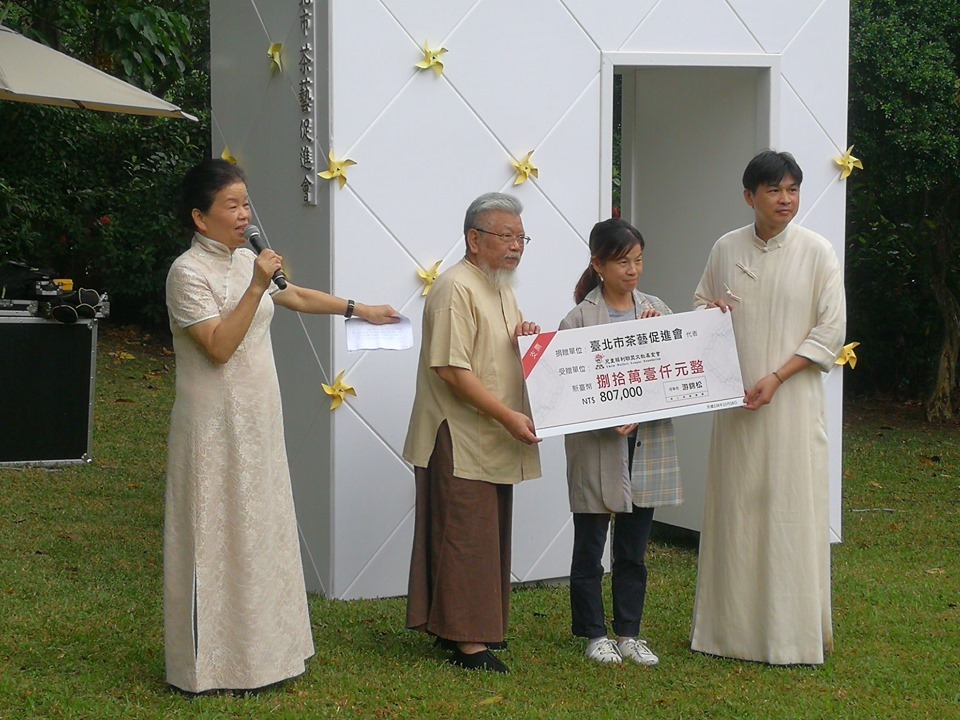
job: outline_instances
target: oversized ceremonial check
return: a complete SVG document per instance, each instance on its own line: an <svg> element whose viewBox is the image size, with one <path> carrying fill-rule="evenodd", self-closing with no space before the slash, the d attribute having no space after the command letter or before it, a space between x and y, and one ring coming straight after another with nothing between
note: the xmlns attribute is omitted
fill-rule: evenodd
<svg viewBox="0 0 960 720"><path fill-rule="evenodd" d="M744 392L730 314L710 309L519 337L519 346L537 436L544 437L741 406Z"/></svg>

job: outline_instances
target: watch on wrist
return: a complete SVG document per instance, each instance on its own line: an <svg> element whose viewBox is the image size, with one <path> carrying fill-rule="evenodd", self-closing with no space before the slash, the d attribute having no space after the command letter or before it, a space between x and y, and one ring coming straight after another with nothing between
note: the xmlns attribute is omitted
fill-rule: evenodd
<svg viewBox="0 0 960 720"><path fill-rule="evenodd" d="M355 301L352 299L348 299L347 306L344 316L346 319L350 319L353 316L355 307Z"/></svg>

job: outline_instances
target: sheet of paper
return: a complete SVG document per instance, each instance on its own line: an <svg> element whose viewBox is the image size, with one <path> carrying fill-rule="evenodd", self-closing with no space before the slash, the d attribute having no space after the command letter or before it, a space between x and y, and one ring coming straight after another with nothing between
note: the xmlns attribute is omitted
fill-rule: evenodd
<svg viewBox="0 0 960 720"><path fill-rule="evenodd" d="M351 318L345 322L347 348L348 352L383 349L392 350L404 350L413 347L413 332L411 320L407 317L401 315L398 323L378 325L373 324L359 318Z"/></svg>
<svg viewBox="0 0 960 720"><path fill-rule="evenodd" d="M518 338L537 436L544 437L741 406L744 394L731 317L715 309L553 332Z"/></svg>

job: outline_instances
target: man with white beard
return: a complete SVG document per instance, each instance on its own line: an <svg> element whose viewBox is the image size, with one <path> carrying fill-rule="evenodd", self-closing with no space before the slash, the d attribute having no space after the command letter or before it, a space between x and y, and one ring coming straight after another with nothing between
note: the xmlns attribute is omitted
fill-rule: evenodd
<svg viewBox="0 0 960 720"><path fill-rule="evenodd" d="M519 200L504 193L488 193L477 198L468 208L464 221L465 258L436 279L424 305L422 340L414 404L403 455L415 468L416 516L409 582L406 627L436 636L438 644L451 652L450 663L458 667L507 673L509 668L490 651L503 647L509 612L513 484L541 476L539 456L517 345L517 336L540 333L538 324L524 321L510 284L529 239L524 233Z"/></svg>

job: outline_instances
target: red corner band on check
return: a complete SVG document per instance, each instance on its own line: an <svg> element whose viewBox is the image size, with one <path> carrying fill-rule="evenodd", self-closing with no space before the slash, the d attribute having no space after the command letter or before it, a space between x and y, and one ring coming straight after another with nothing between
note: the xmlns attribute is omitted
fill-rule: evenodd
<svg viewBox="0 0 960 720"><path fill-rule="evenodd" d="M556 331L545 333L539 333L523 357L522 362L524 377L525 380L529 378L531 372L556 334Z"/></svg>

